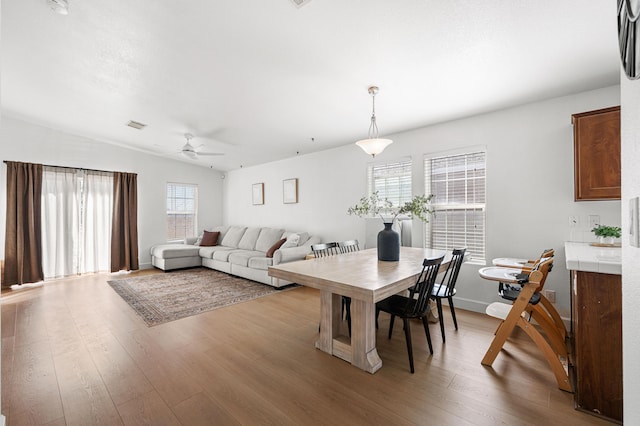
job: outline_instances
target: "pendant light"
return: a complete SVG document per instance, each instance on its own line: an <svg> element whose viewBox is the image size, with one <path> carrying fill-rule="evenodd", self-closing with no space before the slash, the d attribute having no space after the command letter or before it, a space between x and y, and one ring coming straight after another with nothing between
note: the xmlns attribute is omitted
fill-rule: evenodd
<svg viewBox="0 0 640 426"><path fill-rule="evenodd" d="M47 0L47 2L52 10L57 13L63 15L68 15L68 4L67 0Z"/></svg>
<svg viewBox="0 0 640 426"><path fill-rule="evenodd" d="M393 141L389 139L379 138L378 128L376 123L375 108L375 97L379 91L378 86L372 86L368 88L368 92L372 97L373 106L372 111L371 122L368 133L368 138L356 142L356 144L368 154L375 158L375 156L381 153L389 144L393 143Z"/></svg>

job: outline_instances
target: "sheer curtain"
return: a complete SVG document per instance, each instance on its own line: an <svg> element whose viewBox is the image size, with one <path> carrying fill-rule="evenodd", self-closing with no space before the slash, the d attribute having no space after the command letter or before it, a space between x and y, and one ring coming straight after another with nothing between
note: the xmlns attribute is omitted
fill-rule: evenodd
<svg viewBox="0 0 640 426"><path fill-rule="evenodd" d="M42 206L42 226L43 266L45 279L49 279L84 273L108 270L110 265L110 240L113 197L113 174L108 172L96 172L54 167L45 167L43 173Z"/></svg>
<svg viewBox="0 0 640 426"><path fill-rule="evenodd" d="M79 273L110 271L110 246L113 203L113 173L88 171L85 175L83 180L81 224L80 243L81 248L80 253Z"/></svg>
<svg viewBox="0 0 640 426"><path fill-rule="evenodd" d="M54 168L45 166L43 170L42 201L42 214L41 218L42 228L43 268L45 279L63 277L77 273L78 267L79 212L80 201L79 196L80 183L78 179L77 171L72 169Z"/></svg>

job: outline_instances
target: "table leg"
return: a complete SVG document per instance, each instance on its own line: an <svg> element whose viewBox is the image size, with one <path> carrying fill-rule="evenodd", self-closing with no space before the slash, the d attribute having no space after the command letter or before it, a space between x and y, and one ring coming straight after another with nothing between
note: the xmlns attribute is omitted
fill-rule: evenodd
<svg viewBox="0 0 640 426"><path fill-rule="evenodd" d="M341 305L341 296L322 289L320 295L321 312L320 325L320 333L319 338L315 343L316 348L333 355L333 341L334 337L338 336L340 327Z"/></svg>
<svg viewBox="0 0 640 426"><path fill-rule="evenodd" d="M375 304L356 299L352 299L351 309L352 327L351 343L352 357L352 364L370 373L374 373L381 368L382 362L377 352L376 346L375 323Z"/></svg>

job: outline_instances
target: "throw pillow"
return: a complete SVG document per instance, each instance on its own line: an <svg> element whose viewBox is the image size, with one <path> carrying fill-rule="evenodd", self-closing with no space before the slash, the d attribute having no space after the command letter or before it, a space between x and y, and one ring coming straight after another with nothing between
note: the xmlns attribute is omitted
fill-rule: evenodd
<svg viewBox="0 0 640 426"><path fill-rule="evenodd" d="M280 247L282 248L286 248L297 247L300 239L300 236L297 234L292 234L287 237L286 242Z"/></svg>
<svg viewBox="0 0 640 426"><path fill-rule="evenodd" d="M220 235L220 232L214 232L204 231L204 233L199 245L203 247L208 246L213 246L217 245L217 242Z"/></svg>
<svg viewBox="0 0 640 426"><path fill-rule="evenodd" d="M201 234L194 243L193 245L197 246L201 246L200 245L202 241L203 235Z"/></svg>
<svg viewBox="0 0 640 426"><path fill-rule="evenodd" d="M267 258L273 258L274 252L277 250L285 243L286 239L283 238L278 241L272 246L267 250L266 255Z"/></svg>

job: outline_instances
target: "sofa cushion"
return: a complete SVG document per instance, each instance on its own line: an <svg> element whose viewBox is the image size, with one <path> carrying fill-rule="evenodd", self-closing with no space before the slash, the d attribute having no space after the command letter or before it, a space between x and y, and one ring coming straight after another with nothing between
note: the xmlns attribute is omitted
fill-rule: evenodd
<svg viewBox="0 0 640 426"><path fill-rule="evenodd" d="M261 270L267 270L269 266L273 266L273 260L272 258L262 257L253 257L249 259L248 266L249 268Z"/></svg>
<svg viewBox="0 0 640 426"><path fill-rule="evenodd" d="M199 247L191 245L175 244L165 244L163 245L159 245L154 247L151 252L152 256L164 259L178 258L183 257L193 257L199 255Z"/></svg>
<svg viewBox="0 0 640 426"><path fill-rule="evenodd" d="M234 248L222 246L212 246L208 247L201 247L199 251L199 256L203 258L207 258L210 259L213 257L213 253L217 251L230 251L235 250Z"/></svg>
<svg viewBox="0 0 640 426"><path fill-rule="evenodd" d="M227 250L217 250L213 252L211 258L214 260L224 262L228 262L228 261L230 254L234 253L235 252L239 250L237 249L229 249Z"/></svg>
<svg viewBox="0 0 640 426"><path fill-rule="evenodd" d="M221 245L229 247L237 248L239 243L247 228L246 227L232 226L227 231L221 243Z"/></svg>
<svg viewBox="0 0 640 426"><path fill-rule="evenodd" d="M247 228L240 241L239 242L237 248L245 250L254 250L261 230L261 228L249 227L251 228Z"/></svg>
<svg viewBox="0 0 640 426"><path fill-rule="evenodd" d="M259 236L255 246L255 251L267 252L277 241L281 239L283 234L284 230L280 229L266 228L262 228Z"/></svg>
<svg viewBox="0 0 640 426"><path fill-rule="evenodd" d="M274 254L275 251L277 250L285 243L286 239L285 240L284 238L279 240L268 249L266 253L266 257L268 258L272 258Z"/></svg>
<svg viewBox="0 0 640 426"><path fill-rule="evenodd" d="M249 259L257 257L264 257L264 253L262 252L246 250L236 250L229 254L228 258L228 262L235 265L248 266Z"/></svg>
<svg viewBox="0 0 640 426"><path fill-rule="evenodd" d="M220 235L220 232L210 232L205 230L203 233L203 236L201 240L199 245L202 247L216 246Z"/></svg>
<svg viewBox="0 0 640 426"><path fill-rule="evenodd" d="M300 239L300 235L293 233L287 237L285 243L280 247L284 249L287 248L297 247Z"/></svg>

